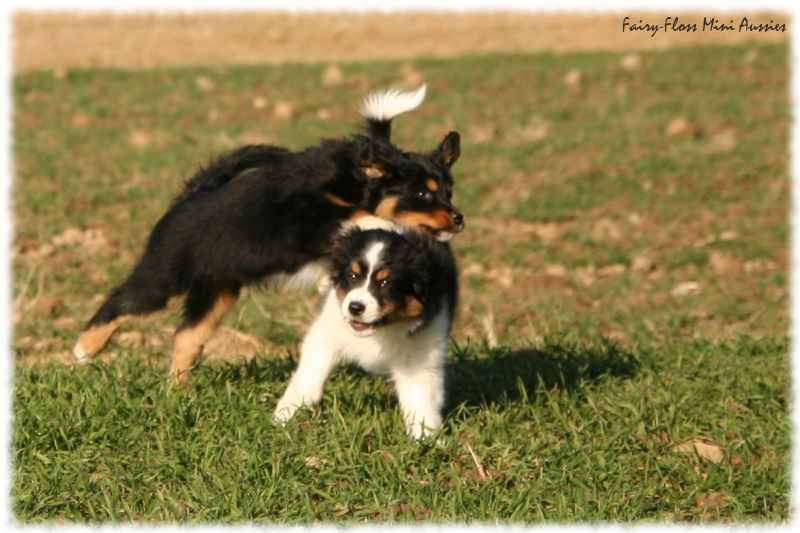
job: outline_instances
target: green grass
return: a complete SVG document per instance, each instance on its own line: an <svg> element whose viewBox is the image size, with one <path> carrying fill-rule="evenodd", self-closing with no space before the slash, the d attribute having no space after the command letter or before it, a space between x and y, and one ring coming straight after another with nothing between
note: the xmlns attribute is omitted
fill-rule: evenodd
<svg viewBox="0 0 800 533"><path fill-rule="evenodd" d="M27 522L57 518L62 522L136 521L141 522L201 521L301 523L374 520L413 521L422 518L440 522L586 522L752 520L782 521L787 511L789 433L787 410L785 343L741 342L672 344L664 348L628 351L606 344L572 346L557 342L524 353L474 347L458 348L448 368L449 404L444 446L430 447L407 442L389 383L346 368L334 375L320 410L304 412L284 428L274 427L269 417L293 366L289 359L265 358L242 366L200 367L188 392L171 389L157 370L130 358L72 370L56 364L20 370L16 386L15 513ZM725 451L719 464L676 449L680 443L697 438L709 440ZM482 478L467 446L472 447L486 473ZM713 498L713 505L702 506L703 498Z"/></svg>
<svg viewBox="0 0 800 533"><path fill-rule="evenodd" d="M250 142L273 142L299 149L325 137L353 133L355 105L369 89L402 83L409 64L394 62L342 64L344 84L322 87L323 65L250 66L132 71L103 69L19 73L14 76L14 343L13 512L20 523L353 523L361 521L459 523L783 523L789 518L788 203L788 47L760 45L643 52L640 70L622 68L622 53L537 54L416 60L410 64L429 84L429 98L420 110L395 121L394 141L407 149L431 150L451 128L462 133L462 159L455 165L456 203L466 216L467 228L453 243L462 272L460 305L448 365L448 403L442 447L408 442L389 382L347 367L333 375L320 409L305 411L283 429L272 424L270 415L295 364L291 356L315 312L315 294L248 294L225 322L266 342L254 360L200 365L187 391L172 389L164 373L169 350L159 329L176 324L172 313L125 328L143 333L141 345L113 340L105 358L85 367L66 365L77 332L106 292L130 271L150 229L187 176L216 153ZM99 231L104 244L58 241L67 228ZM678 116L694 123L692 135L671 136L666 128ZM292 119L276 118L272 108L281 101L295 106ZM565 84L568 71L582 72L579 86Z"/></svg>

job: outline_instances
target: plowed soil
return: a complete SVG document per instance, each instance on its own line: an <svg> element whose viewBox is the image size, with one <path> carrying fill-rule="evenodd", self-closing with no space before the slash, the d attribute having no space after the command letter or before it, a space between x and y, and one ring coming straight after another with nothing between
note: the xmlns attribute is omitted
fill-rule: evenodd
<svg viewBox="0 0 800 533"><path fill-rule="evenodd" d="M773 42L788 39L789 15L784 13L657 13L641 10L636 12L590 13L393 13L314 13L294 14L270 12L189 13L179 14L75 12L18 12L13 19L13 63L16 70L86 67L114 67L135 68L164 66L301 62L330 62L427 57L452 57L457 55L508 52L602 50L636 50L717 43L739 43L745 41ZM703 31L703 20L714 19L738 27L744 16L753 24L786 24L787 32ZM648 31L622 31L624 17L630 17L628 22L663 26L654 36ZM679 24L697 24L697 31L664 30L666 17L678 18Z"/></svg>

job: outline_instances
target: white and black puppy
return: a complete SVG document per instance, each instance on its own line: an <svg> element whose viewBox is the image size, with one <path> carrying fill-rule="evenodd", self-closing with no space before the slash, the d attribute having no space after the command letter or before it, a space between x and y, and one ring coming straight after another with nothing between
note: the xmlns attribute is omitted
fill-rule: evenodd
<svg viewBox="0 0 800 533"><path fill-rule="evenodd" d="M367 371L387 375L395 385L407 432L415 440L441 430L444 398L444 366L449 334L457 297L457 270L450 246L414 231L354 230L344 235L334 255L329 287L324 292L322 310L301 344L299 365L273 415L280 422L290 420L300 406L317 404L321 400L324 385L333 370L343 361L355 362Z"/></svg>

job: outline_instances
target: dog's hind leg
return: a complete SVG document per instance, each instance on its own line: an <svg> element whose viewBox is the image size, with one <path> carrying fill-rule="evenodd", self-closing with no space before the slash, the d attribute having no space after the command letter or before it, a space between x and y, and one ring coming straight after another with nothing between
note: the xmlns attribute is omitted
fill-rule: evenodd
<svg viewBox="0 0 800 533"><path fill-rule="evenodd" d="M136 278L132 276L124 283L113 290L107 299L90 320L82 332L72 352L79 363L87 362L104 348L116 330L132 317L147 315L164 309L171 301L170 296L154 289L153 286L141 285L136 283Z"/></svg>
<svg viewBox="0 0 800 533"><path fill-rule="evenodd" d="M196 362L205 344L212 336L227 312L232 308L238 299L240 288L238 284L224 284L210 285L195 285L190 290L185 303L184 320L176 332L174 350L172 356L169 372L176 381L181 381L187 377L189 372Z"/></svg>

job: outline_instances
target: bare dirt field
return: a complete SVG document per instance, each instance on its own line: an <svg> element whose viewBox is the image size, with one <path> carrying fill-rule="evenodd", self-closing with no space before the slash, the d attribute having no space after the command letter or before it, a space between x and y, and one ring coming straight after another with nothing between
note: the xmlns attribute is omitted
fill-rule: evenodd
<svg viewBox="0 0 800 533"><path fill-rule="evenodd" d="M717 43L739 43L745 41L781 41L789 38L789 14L761 12L743 13L659 13L641 10L628 12L584 13L406 13L382 14L243 12L204 12L175 14L88 12L17 12L13 19L13 65L18 70L85 67L118 67L135 68L163 66L300 62L328 62L427 57L451 57L469 53L600 50L635 50ZM786 24L787 32L737 31L744 17L752 24ZM626 15L630 23L660 25L661 29L653 36L650 31L622 31ZM713 18L724 24L736 26L736 30L703 30L703 22ZM696 32L676 31L681 24L698 26ZM664 29L666 17L678 18L678 25Z"/></svg>

